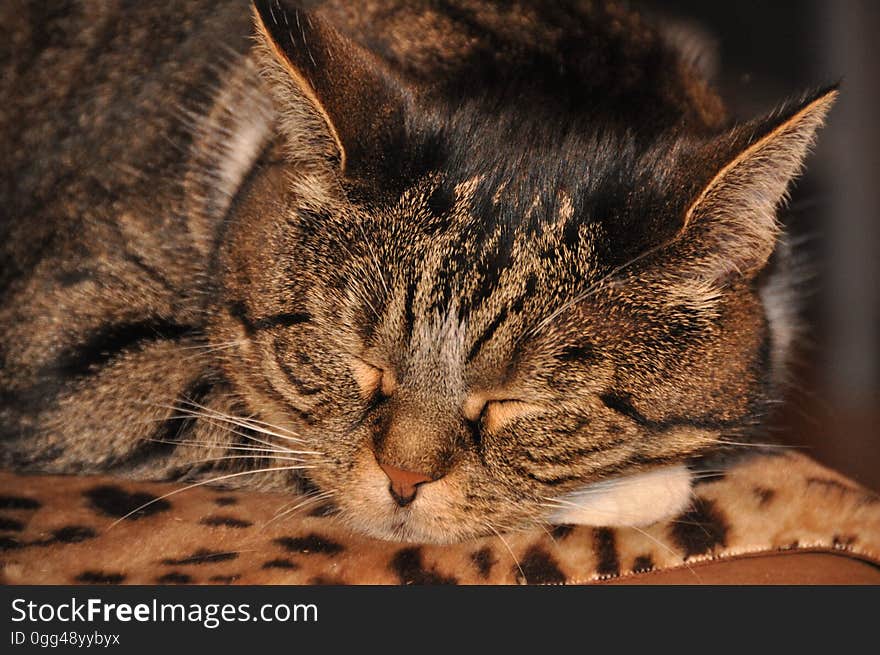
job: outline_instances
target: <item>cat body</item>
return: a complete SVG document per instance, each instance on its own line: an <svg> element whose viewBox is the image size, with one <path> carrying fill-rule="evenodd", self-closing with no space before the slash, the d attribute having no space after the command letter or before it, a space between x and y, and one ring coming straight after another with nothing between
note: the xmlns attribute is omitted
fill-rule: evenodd
<svg viewBox="0 0 880 655"><path fill-rule="evenodd" d="M287 2L187 2L178 8L76 1L63 11L7 2L0 21L14 37L4 58L0 141L7 164L2 190L0 305L0 462L17 469L201 480L310 493L357 530L392 539L447 541L549 521L615 525L644 524L680 510L689 500L693 462L753 438L776 396L791 327L771 298L782 295L776 210L836 92L820 91L755 122L730 124L720 101L672 35L617 5L603 3L327 1L305 9Z"/></svg>

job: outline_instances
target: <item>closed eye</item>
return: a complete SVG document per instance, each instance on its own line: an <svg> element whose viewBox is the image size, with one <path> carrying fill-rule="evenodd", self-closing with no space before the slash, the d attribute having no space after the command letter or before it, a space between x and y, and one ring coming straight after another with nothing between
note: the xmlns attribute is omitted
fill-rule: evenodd
<svg viewBox="0 0 880 655"><path fill-rule="evenodd" d="M470 421L479 424L483 430L489 433L496 432L516 420L524 417L542 413L545 409L540 405L519 399L484 399L476 396L468 399L464 408L465 417Z"/></svg>
<svg viewBox="0 0 880 655"><path fill-rule="evenodd" d="M365 399L374 399L378 393L385 397L389 397L394 394L397 384L394 374L390 370L381 368L354 356L350 362L351 371L362 395Z"/></svg>
<svg viewBox="0 0 880 655"><path fill-rule="evenodd" d="M543 408L538 405L524 401L518 400L503 400L499 401L491 401L486 404L483 413L483 423L485 430L491 433L499 430L508 424L518 419L537 414L543 412Z"/></svg>

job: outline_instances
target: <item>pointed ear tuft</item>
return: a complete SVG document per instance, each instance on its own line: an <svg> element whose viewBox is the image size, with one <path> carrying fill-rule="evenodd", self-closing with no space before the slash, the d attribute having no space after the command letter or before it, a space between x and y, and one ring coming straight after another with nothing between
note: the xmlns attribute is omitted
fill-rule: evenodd
<svg viewBox="0 0 880 655"><path fill-rule="evenodd" d="M316 13L302 10L279 0L253 0L258 59L280 115L280 126L287 143L289 156L297 161L322 158L330 163L347 178L368 182L381 174L383 163L393 159L395 147L400 143L404 121L405 96L400 86L373 55L336 30Z"/></svg>
<svg viewBox="0 0 880 655"><path fill-rule="evenodd" d="M835 86L816 93L797 103L792 103L764 118L735 128L710 145L707 155L716 172L687 208L683 225L677 240L688 244L688 259L695 264L700 284L712 285L733 275L752 276L762 269L774 250L779 229L776 217L777 207L784 201L789 184L798 174L815 137L838 93Z"/></svg>

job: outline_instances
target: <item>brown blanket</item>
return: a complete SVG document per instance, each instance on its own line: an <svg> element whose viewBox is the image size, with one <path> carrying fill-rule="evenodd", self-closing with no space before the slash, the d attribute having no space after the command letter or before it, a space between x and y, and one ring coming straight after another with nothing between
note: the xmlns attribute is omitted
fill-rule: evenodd
<svg viewBox="0 0 880 655"><path fill-rule="evenodd" d="M79 583L402 584L458 583L463 584L567 583L577 584L622 577L643 577L678 568L688 581L700 582L706 561L782 551L834 552L880 566L880 497L802 455L788 452L747 458L723 475L698 484L690 509L674 519L642 529L548 526L543 530L489 537L449 546L388 543L352 534L315 504L293 509L299 501L288 496L197 487L168 496L119 521L129 511L185 485L146 483L100 477L23 476L0 472L0 579L9 584Z"/></svg>

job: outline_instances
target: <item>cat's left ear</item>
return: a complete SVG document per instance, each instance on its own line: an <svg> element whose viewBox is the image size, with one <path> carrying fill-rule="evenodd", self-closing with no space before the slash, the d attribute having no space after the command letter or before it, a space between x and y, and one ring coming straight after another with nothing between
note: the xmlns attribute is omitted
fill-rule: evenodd
<svg viewBox="0 0 880 655"><path fill-rule="evenodd" d="M295 160L324 161L344 177L371 184L393 163L403 135L405 94L398 82L373 55L336 29L314 11L307 11L284 0L253 0L259 61L278 110L280 126L290 157Z"/></svg>
<svg viewBox="0 0 880 655"><path fill-rule="evenodd" d="M774 250L779 232L776 211L785 198L789 184L799 172L815 137L838 93L836 86L821 91L798 103L790 104L764 118L738 126L708 146L703 161L708 163L711 177L688 205L678 241L686 246L691 278L695 273L699 283L713 286L732 276L752 276L763 268Z"/></svg>

